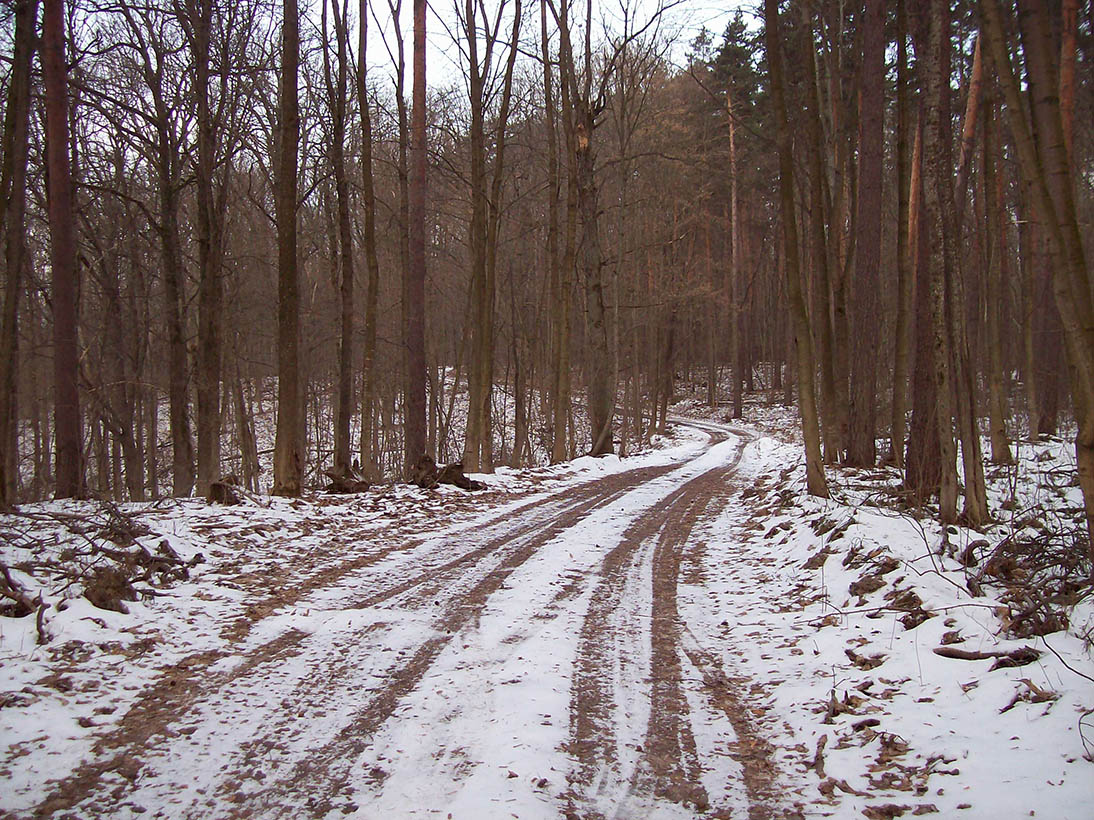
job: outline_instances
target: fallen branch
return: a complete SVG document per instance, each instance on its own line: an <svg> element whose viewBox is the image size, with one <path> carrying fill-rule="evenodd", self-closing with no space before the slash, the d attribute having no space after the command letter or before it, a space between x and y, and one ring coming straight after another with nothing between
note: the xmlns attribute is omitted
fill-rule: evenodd
<svg viewBox="0 0 1094 820"><path fill-rule="evenodd" d="M3 582L0 586L0 594L16 603L15 617L20 617L34 611L36 607L35 603L25 594L21 585L12 578L9 567L0 562L0 571L3 577Z"/></svg>
<svg viewBox="0 0 1094 820"><path fill-rule="evenodd" d="M965 650L952 646L939 646L932 651L937 655L947 658L971 661L988 660L995 659L992 671L999 668L1023 666L1035 661L1042 655L1039 651L1031 647L1026 646L1009 652L1003 651L990 651L986 652Z"/></svg>

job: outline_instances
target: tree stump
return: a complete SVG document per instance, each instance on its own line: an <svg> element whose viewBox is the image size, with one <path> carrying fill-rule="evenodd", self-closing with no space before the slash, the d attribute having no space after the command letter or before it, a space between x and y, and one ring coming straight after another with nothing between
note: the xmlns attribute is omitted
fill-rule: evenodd
<svg viewBox="0 0 1094 820"><path fill-rule="evenodd" d="M344 494L354 494L366 492L371 485L354 467L340 469L334 467L323 471L330 481L326 488L327 493Z"/></svg>
<svg viewBox="0 0 1094 820"><path fill-rule="evenodd" d="M449 484L470 491L485 489L486 485L481 482L472 480L464 473L462 462L455 462L440 468L430 455L423 455L416 464L409 477L409 483L427 489L435 489L441 484Z"/></svg>
<svg viewBox="0 0 1094 820"><path fill-rule="evenodd" d="M225 505L240 505L243 501L243 496L240 490L240 480L235 474L229 474L210 484L206 500L210 503L215 503Z"/></svg>

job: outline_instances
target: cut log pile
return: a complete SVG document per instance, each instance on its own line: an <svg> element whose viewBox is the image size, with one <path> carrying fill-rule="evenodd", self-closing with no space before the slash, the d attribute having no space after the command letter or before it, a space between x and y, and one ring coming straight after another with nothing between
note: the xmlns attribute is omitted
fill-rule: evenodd
<svg viewBox="0 0 1094 820"><path fill-rule="evenodd" d="M486 485L481 482L470 479L464 472L462 462L455 462L440 468L429 454L421 457L409 475L409 483L427 489L434 489L443 484L449 484L470 491L485 489Z"/></svg>

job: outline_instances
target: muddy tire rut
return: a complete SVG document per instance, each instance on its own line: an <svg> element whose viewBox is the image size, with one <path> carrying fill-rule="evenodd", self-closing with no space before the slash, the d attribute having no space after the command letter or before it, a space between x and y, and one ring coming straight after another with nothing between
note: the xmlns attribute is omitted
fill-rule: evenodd
<svg viewBox="0 0 1094 820"><path fill-rule="evenodd" d="M652 805L729 817L705 786L703 755L693 729L695 703L732 724L751 820L780 817L771 748L750 721L740 692L748 682L723 674L715 652L699 645L677 612L677 586L695 528L716 500L724 500L748 435L737 431L736 456L677 480L673 471L690 470L687 462L632 469L509 506L480 524L450 528L432 536L376 541L335 565L296 568L297 583L255 598L224 632L225 648L195 653L162 673L115 726L95 741L93 758L52 784L49 795L32 813L39 817L111 817L167 805L157 817L323 817L355 813L362 789L381 792L388 773L377 767L361 776L362 755L385 725L401 719L407 697L421 689L439 657L477 627L495 594L543 549L637 489L662 479L680 483L630 518L591 569L565 570L553 598L523 615L526 625L511 636L517 642L566 608L588 602L578 630L574 665L565 671L570 692L566 788L553 798L556 811L569 817L647 816ZM339 619L326 633L292 625L291 608ZM710 438L711 447L730 438L726 427L696 423ZM424 625L410 638L400 638L400 623Z"/></svg>
<svg viewBox="0 0 1094 820"><path fill-rule="evenodd" d="M737 737L732 755L741 767L750 820L765 820L789 815L778 799L773 748L760 737L740 692L747 689L747 680L727 678L713 653L701 647L678 615L677 587L694 529L715 502L723 502L732 494L731 483L743 451L743 442L731 463L705 472L688 481L631 525L604 562L582 630L571 693L569 748L575 759L569 778L568 818L645 817L658 802L666 801L698 813L712 812L714 816L736 816L729 806L715 806L703 783L703 765L692 726L691 706L683 688L686 663L702 681L707 707L727 717ZM642 700L647 723L641 743L627 743L616 735L616 727L635 719L633 702ZM641 583L649 584L648 629L642 614L622 605ZM653 567L643 579L643 568L648 562Z"/></svg>
<svg viewBox="0 0 1094 820"><path fill-rule="evenodd" d="M287 793L300 792L310 816L323 816L330 808L328 799L315 799L317 791L336 796L344 784L348 767L376 728L391 716L403 695L415 687L438 654L482 608L490 594L524 561L566 528L635 487L679 466L674 464L633 470L585 483L516 507L469 532L461 530L411 567L375 573L368 581L372 591L341 603L347 610L391 607L399 612L414 611L433 621L437 636L377 671L383 685L367 692L366 703L340 731L281 773L277 760L324 698L332 689L356 689L353 673L373 645L372 641L347 642L346 651L336 656L308 658L312 673L305 679L287 681L274 697L288 707L271 711L260 738L242 741L225 765L242 773L238 778L222 771L213 790L222 795L228 791L241 816L296 816L297 808L281 810ZM157 682L145 690L115 728L94 741L95 758L54 783L49 795L33 812L34 817L53 817L78 807L80 816L114 816L119 804L141 808L141 794L132 784L147 767L152 785L188 752L179 752L179 724L188 731L195 717L217 722L217 712L205 714L208 703L225 704L256 683L270 684L271 668L305 652L309 634L293 628L238 653L263 619L291 606L305 606L309 593L334 586L391 558L410 554L432 538L386 545L308 576L297 588L285 588L246 607L253 619L235 622L225 636L231 643L226 649L195 653L162 672ZM239 788L258 768L273 769L244 791ZM217 664L228 659L235 662L228 671L217 671Z"/></svg>

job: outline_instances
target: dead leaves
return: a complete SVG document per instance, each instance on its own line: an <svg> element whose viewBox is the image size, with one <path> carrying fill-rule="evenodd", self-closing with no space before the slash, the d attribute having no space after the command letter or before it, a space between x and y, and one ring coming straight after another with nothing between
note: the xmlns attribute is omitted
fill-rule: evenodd
<svg viewBox="0 0 1094 820"><path fill-rule="evenodd" d="M847 647L845 653L851 662L860 669L865 670L871 670L881 665L885 660L887 656L884 654L877 654L868 656L859 654Z"/></svg>

